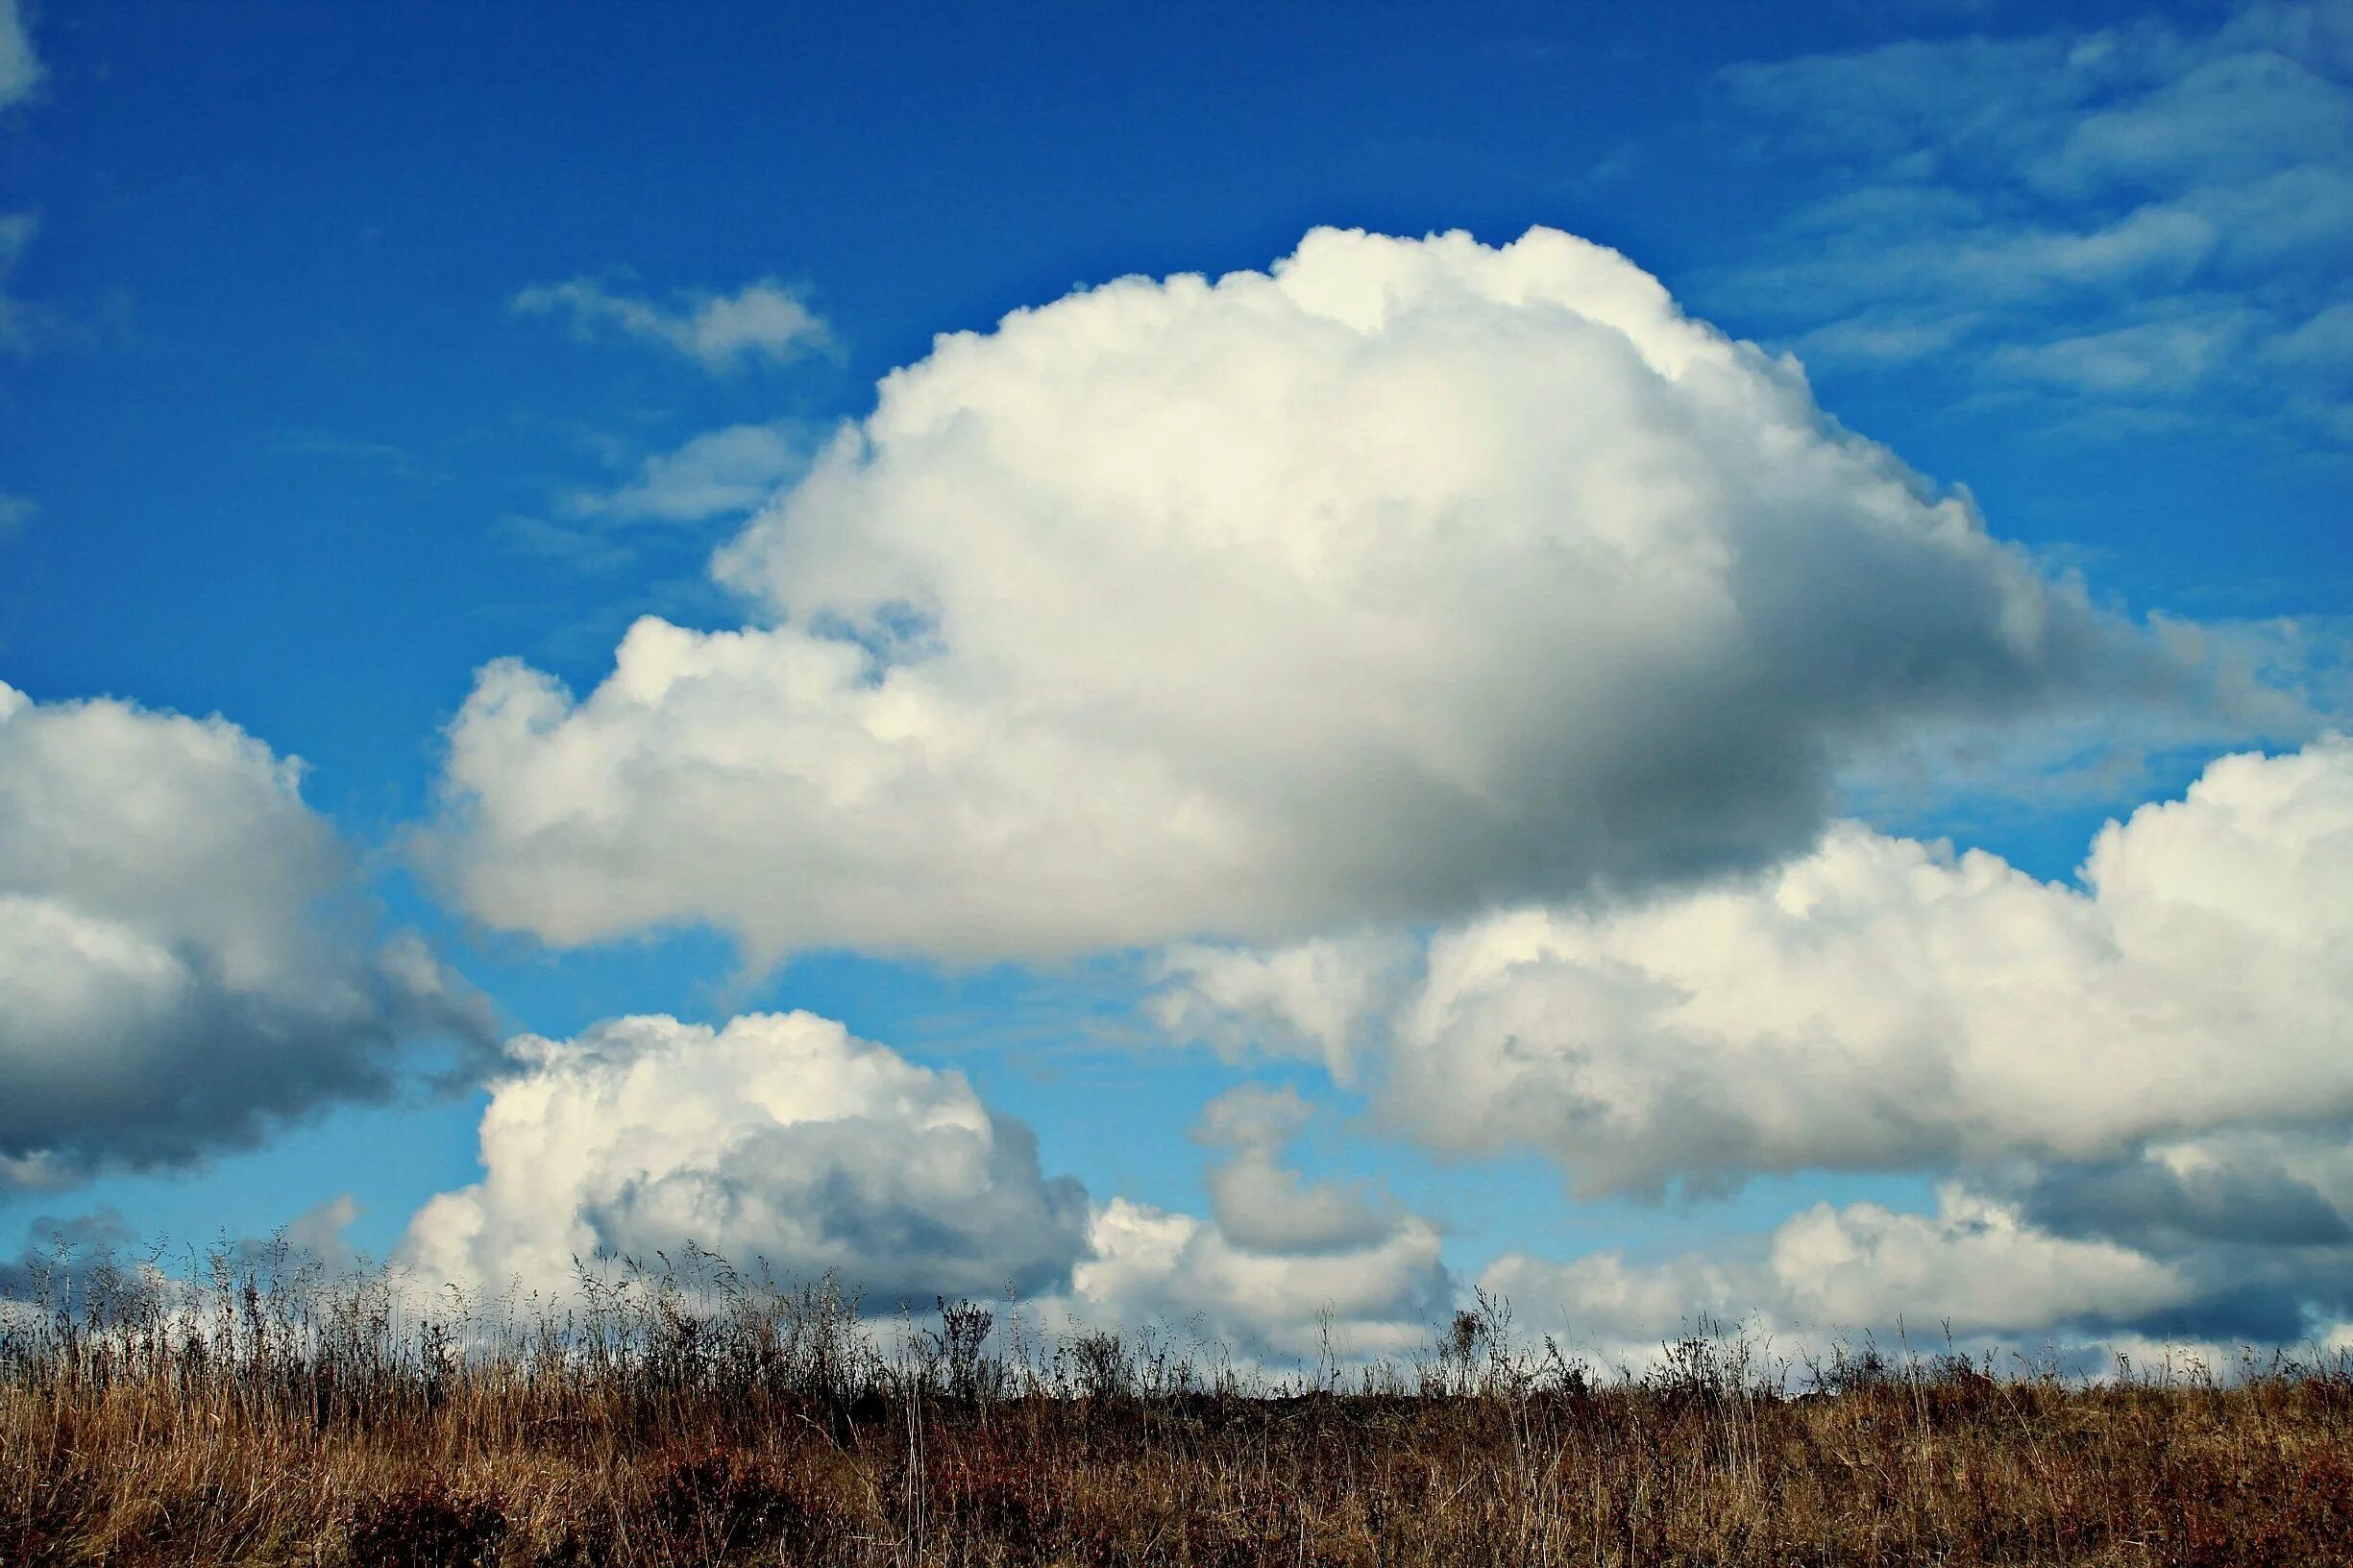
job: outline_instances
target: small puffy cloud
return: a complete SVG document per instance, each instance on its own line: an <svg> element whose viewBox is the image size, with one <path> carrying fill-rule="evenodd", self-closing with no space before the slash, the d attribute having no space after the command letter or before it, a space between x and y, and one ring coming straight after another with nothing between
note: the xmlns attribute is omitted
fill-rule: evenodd
<svg viewBox="0 0 2353 1568"><path fill-rule="evenodd" d="M1228 1240L1246 1251L1307 1255L1360 1250L1376 1244L1398 1231L1401 1219L1396 1204L1362 1190L1330 1184L1310 1184L1281 1163L1287 1147L1311 1115L1311 1107L1295 1091L1244 1085L1222 1094L1207 1108L1195 1136L1200 1142L1228 1151L1206 1174L1215 1223Z"/></svg>
<svg viewBox="0 0 2353 1568"><path fill-rule="evenodd" d="M1900 1326L1924 1349L1948 1326L1957 1342L2029 1339L2059 1330L2108 1331L2161 1317L2194 1296L2196 1286L2174 1267L2110 1241L2065 1238L2037 1229L2011 1207L1951 1185L1940 1189L1935 1214L1898 1213L1875 1204L1818 1205L1786 1219L1770 1237L1762 1258L1688 1255L1644 1264L1611 1251L1556 1264L1514 1253L1500 1259L1481 1275L1481 1286L1510 1301L1521 1323L1537 1332L1562 1332L1580 1345L1634 1358L1708 1321L1746 1324L1777 1337L1784 1353L1828 1336L1874 1335L1893 1345Z"/></svg>
<svg viewBox="0 0 2353 1568"><path fill-rule="evenodd" d="M755 511L806 466L809 451L793 428L777 425L740 425L699 434L674 450L647 456L629 481L610 491L574 497L575 512L620 522L692 523Z"/></svg>
<svg viewBox="0 0 2353 1568"><path fill-rule="evenodd" d="M35 51L18 0L0 0L0 110L30 99L45 74Z"/></svg>
<svg viewBox="0 0 2353 1568"><path fill-rule="evenodd" d="M353 1254L346 1235L364 1212L354 1196L347 1192L336 1195L302 1212L286 1223L282 1234L285 1242L296 1254L331 1264L351 1261Z"/></svg>
<svg viewBox="0 0 2353 1568"><path fill-rule="evenodd" d="M1723 1188L1756 1173L1816 1168L1900 1170L2026 1160L2093 1163L2125 1158L2146 1142L2235 1127L2323 1126L2353 1116L2353 742L2329 738L2292 754L2229 756L2214 762L2180 800L2150 804L2099 832L2075 886L2036 881L1997 858L1839 825L1814 850L1766 873L1613 908L1513 911L1439 933L1370 1050L1384 1119L1429 1147L1470 1156L1530 1146L1549 1155L1580 1192L1655 1191L1677 1182Z"/></svg>
<svg viewBox="0 0 2353 1568"><path fill-rule="evenodd" d="M404 1045L436 1036L466 1050L487 1044L486 1006L409 934L375 945L355 891L352 859L331 827L300 800L298 767L220 718L199 721L110 700L39 704L0 684L0 1185L50 1184L107 1168L165 1166L256 1141L273 1125L336 1099L381 1097L393 1090Z"/></svg>
<svg viewBox="0 0 2353 1568"><path fill-rule="evenodd" d="M576 333L586 336L606 330L671 348L697 360L712 372L726 372L748 358L780 362L830 347L829 328L795 292L772 279L758 281L730 295L697 293L683 295L675 306L616 293L586 278L523 289L512 301L519 314L568 316Z"/></svg>
<svg viewBox="0 0 2353 1568"><path fill-rule="evenodd" d="M1391 1356L1427 1346L1458 1294L1435 1227L1378 1190L1306 1181L1282 1160L1312 1111L1295 1091L1243 1084L1211 1102L1194 1133L1197 1141L1226 1152L1206 1172L1213 1206L1210 1218L1164 1211L1120 1197L1096 1212L1091 1231L1091 1257L1077 1268L1066 1311L1087 1324L1183 1326L1211 1343L1253 1360L1297 1360L1321 1355Z"/></svg>
<svg viewBox="0 0 2353 1568"><path fill-rule="evenodd" d="M721 576L764 612L746 629L709 634L643 619L585 698L515 660L486 667L452 728L435 860L469 914L567 945L685 921L724 928L759 960L819 945L990 960L1221 936L1259 943L1371 921L1442 919L1505 902L1645 890L1767 863L1803 848L1824 825L1841 772L1925 726L1998 728L2053 713L2211 712L2210 672L2189 650L2105 612L1988 533L1965 496L1938 496L1891 453L1829 421L1797 371L1682 315L1658 283L1611 251L1540 229L1506 247L1318 230L1268 273L1122 280L941 341L721 556Z"/></svg>
<svg viewBox="0 0 2353 1568"><path fill-rule="evenodd" d="M656 1016L612 1019L564 1042L527 1037L509 1044L518 1069L495 1083L479 1130L483 1180L429 1201L411 1221L401 1256L428 1278L563 1289L576 1261L605 1252L643 1258L692 1241L746 1264L760 1259L787 1278L812 1279L830 1270L875 1304L1062 1289L1088 1244L1089 1204L1076 1181L1042 1177L1034 1136L1019 1122L991 1113L960 1073L923 1068L821 1017L801 1013L736 1017L720 1030Z"/></svg>

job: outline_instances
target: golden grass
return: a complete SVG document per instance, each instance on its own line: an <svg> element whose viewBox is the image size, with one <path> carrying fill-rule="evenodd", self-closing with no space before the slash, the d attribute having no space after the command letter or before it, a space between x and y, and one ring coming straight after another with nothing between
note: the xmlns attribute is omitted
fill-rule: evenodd
<svg viewBox="0 0 2353 1568"><path fill-rule="evenodd" d="M216 1258L202 1289L109 1266L49 1281L0 1341L0 1562L165 1564L2294 1564L2353 1562L2353 1379L2343 1362L2270 1362L2223 1381L2201 1374L2082 1382L2022 1365L2002 1377L1950 1356L1892 1366L1868 1354L1809 1369L1767 1366L1737 1335L1690 1338L1648 1373L1601 1379L1555 1351L1514 1349L1502 1313L1469 1314L1423 1360L1282 1379L1244 1375L1159 1337L1041 1342L1004 1313L970 1305L879 1335L827 1286L777 1290L697 1254L686 1268L584 1285L566 1306L453 1304L441 1319L412 1319L382 1274L339 1282Z"/></svg>

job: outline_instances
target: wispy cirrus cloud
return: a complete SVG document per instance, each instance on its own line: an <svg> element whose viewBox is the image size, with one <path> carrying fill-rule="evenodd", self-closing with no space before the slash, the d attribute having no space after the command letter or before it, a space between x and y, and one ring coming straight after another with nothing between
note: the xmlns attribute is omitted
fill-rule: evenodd
<svg viewBox="0 0 2353 1568"><path fill-rule="evenodd" d="M2252 5L2202 34L2153 20L2098 32L1916 41L1729 69L1724 80L1734 100L1764 125L1761 154L1824 170L1812 198L1786 219L1759 257L1718 275L1722 300L1781 332L1808 358L1875 364L1949 358L1979 390L2173 413L2202 399L2328 440L2344 435L2353 404L2353 358L2328 351L2348 302L2342 265L2353 224L2353 13L2330 5Z"/></svg>
<svg viewBox="0 0 2353 1568"><path fill-rule="evenodd" d="M28 100L38 87L45 74L27 29L18 0L0 0L0 110Z"/></svg>
<svg viewBox="0 0 2353 1568"><path fill-rule="evenodd" d="M568 507L576 516L620 523L689 524L749 514L776 495L780 488L807 467L814 444L797 425L785 422L733 426L701 433L674 449L645 456L627 480L607 489L576 491L568 499Z"/></svg>
<svg viewBox="0 0 2353 1568"><path fill-rule="evenodd" d="M748 361L781 362L832 347L830 327L795 291L772 279L761 279L730 294L687 291L670 305L616 292L592 279L582 278L523 289L511 302L518 314L565 316L582 337L609 331L666 347L694 359L714 373L726 373Z"/></svg>

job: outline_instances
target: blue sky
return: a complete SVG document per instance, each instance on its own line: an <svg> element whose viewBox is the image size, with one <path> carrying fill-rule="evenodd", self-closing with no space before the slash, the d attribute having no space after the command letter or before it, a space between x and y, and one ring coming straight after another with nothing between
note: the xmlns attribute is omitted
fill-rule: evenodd
<svg viewBox="0 0 2353 1568"><path fill-rule="evenodd" d="M1807 855L1831 818L1992 851L2036 878L2071 878L2101 822L2182 793L2217 756L2256 747L2310 762L2342 707L2353 565L2343 538L2353 417L2353 22L2342 6L1316 7L827 12L762 7L17 4L0 82L0 677L43 712L97 698L227 723L305 769L300 795L347 846L359 948L412 927L482 1009L359 1032L568 1038L624 1013L702 1021L799 1007L969 1083L988 1115L1034 1129L1046 1174L1241 1234L1210 1174L1280 1155L1327 1195L1431 1223L1443 1250L1368 1323L1515 1260L1527 1290L1599 1251L1653 1266L1758 1239L1815 1204L1933 1215L1954 1181L2029 1232L2036 1279L2119 1268L2120 1302L2049 1309L2081 1333L2245 1331L2116 1263L2120 1249L2176 1283L2225 1264L2034 1207L2092 1168L2189 1170L2235 1139L2265 1170L2327 1166L2344 1122L2245 1108L1996 1137L1991 1115L1919 1140L1782 1146L1760 1110L1748 1165L1596 1153L1607 1139L1473 1109L1442 1126L1399 1100L1403 1057L1348 1069L1260 1038L1296 1025L1249 1007L1186 1042L1155 1017L1192 939L1270 955L1299 942L1443 943L1509 906L1563 919L1725 888ZM861 822L840 823L846 870L767 855L773 810L657 828L574 865L454 814L453 790L527 812L559 763L503 750L473 774L449 739L489 662L514 659L586 698L641 614L699 633L823 622L874 566L847 510L753 523L940 333L975 332L1117 278L1266 271L1319 227L1503 245L1540 226L1617 250L1693 319L1788 360L1823 417L1886 449L2032 562L2036 596L2081 584L2085 669L1994 672L1954 611L1952 675L1853 707L1797 693L1791 757L1838 753L1830 799L1712 784L1687 838L1618 853L1604 800L1584 849L1576 789L1544 772L1495 786L1544 802L1463 886L1344 846L1240 877L1233 916L1188 894L1140 916L1112 893L1055 882L1035 941L984 937L986 898L929 923L864 911ZM158 1154L92 1144L70 1176L0 1189L0 1229L110 1207L135 1234L259 1233L349 1192L356 1245L396 1250L425 1200L476 1183L484 1089L436 1093L402 1065L390 1091L355 1066L245 1137ZM1828 535L1791 558L1822 576L1823 625L1758 647L1881 670L1908 592L1920 622L1992 587L1895 582ZM1373 836L1418 831L1382 794L1184 708L1137 704L1153 768L1234 753L1238 801L1312 788ZM1007 590L991 564L1037 509L944 465L972 505L891 547L931 577L946 638ZM1061 698L1039 649L1015 640L944 687L1002 717ZM1548 659L1620 671L1639 704L1640 656L1530 629L1525 646L1467 649L1464 667L1550 680ZM844 882L781 916L721 872L662 887L663 866L741 857ZM1580 453L1581 385L1520 355L1483 370L1463 338L1464 408L1523 374ZM1217 1144L1204 1109L1242 1085L1301 1095L1297 1136ZM1222 382L1134 358L1097 363L1100 406L1165 385L1176 430ZM2301 1252L2278 1287L2315 1333L2343 1319L2344 1261ZM1137 653L1163 675L1220 626L1140 601L1085 607L1173 638ZM921 453L876 434L862 507L916 506ZM1102 1285L1081 1311L1215 1311L1172 1286ZM1716 984L1654 952L1691 934L1591 936L1673 987ZM1850 502L1836 488L1760 524L1793 537ZM715 581L712 551L748 538L783 563ZM944 358L927 385L993 419L1019 399L952 383ZM2345 907L2318 891L2307 957L2326 962ZM2167 625L2201 640L2194 660L2141 669ZM1726 456L1733 510L1780 481ZM1628 740L1564 721L1560 759ZM1672 425L1716 460L1715 404ZM625 818L636 772L579 786ZM193 1046L147 1071L237 1071ZM1484 613L1462 597L1430 624L1446 640ZM1595 369L1591 407L1648 406ZM1361 995L1403 981L1351 948ZM876 620L874 681L908 653ZM1288 845L1315 836L1315 814L1268 819ZM1074 393L1073 452L1106 436ZM2325 1028L2332 993L2279 1004ZM1509 460L1551 473L1542 429ZM2212 1063L2266 1047L2203 1037ZM1628 1062L1667 1059L1635 1026ZM678 707L658 736L715 723ZM1348 1257L1344 1225L1308 1253Z"/></svg>

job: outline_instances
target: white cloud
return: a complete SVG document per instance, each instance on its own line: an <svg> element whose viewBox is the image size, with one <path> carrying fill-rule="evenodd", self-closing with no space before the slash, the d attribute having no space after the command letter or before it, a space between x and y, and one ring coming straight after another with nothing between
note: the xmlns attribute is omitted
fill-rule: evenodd
<svg viewBox="0 0 2353 1568"><path fill-rule="evenodd" d="M2098 834L2076 887L2037 882L1999 860L1840 825L1814 851L1765 874L1615 909L1511 912L1441 932L1377 1047L1385 1118L1428 1146L1470 1155L1529 1146L1548 1153L1579 1191L1653 1190L1679 1180L1705 1187L1806 1167L1898 1170L2003 1160L2112 1160L2152 1140L2238 1126L2312 1127L2353 1117L2353 743L2329 738L2293 754L2218 759L2180 800L2148 805Z"/></svg>
<svg viewBox="0 0 2353 1568"><path fill-rule="evenodd" d="M1646 1265L1610 1251L1555 1264L1515 1253L1500 1259L1481 1274L1481 1286L1510 1301L1521 1323L1534 1332L1556 1332L1610 1357L1635 1358L1709 1321L1746 1325L1776 1338L1783 1355L1842 1335L1873 1335L1894 1352L1900 1326L1918 1352L1941 1351L1948 1325L1956 1342L2032 1338L2057 1329L2108 1330L2162 1314L2194 1296L2195 1286L2173 1267L2113 1242L2057 1237L2027 1223L2014 1208L1949 1185L1941 1188L1935 1214L1900 1213L1875 1204L1817 1205L1785 1220L1769 1238L1762 1258L1686 1255Z"/></svg>
<svg viewBox="0 0 2353 1568"><path fill-rule="evenodd" d="M333 1099L389 1092L404 1041L437 1034L478 1046L488 1034L482 1004L408 935L368 951L368 922L355 902L350 857L330 825L301 802L298 766L220 719L197 721L109 700L41 705L0 684L0 1185L65 1181L104 1167L170 1164L256 1140L271 1125Z"/></svg>
<svg viewBox="0 0 2353 1568"><path fill-rule="evenodd" d="M572 1280L573 1261L606 1251L645 1259L691 1240L746 1265L762 1259L785 1278L809 1280L832 1270L879 1309L956 1295L1033 1294L1062 1288L1086 1246L1089 1208L1077 1182L1042 1176L1034 1137L1019 1122L990 1113L959 1072L926 1069L807 1013L739 1017L719 1030L654 1016L608 1020L565 1042L527 1037L509 1045L519 1068L494 1084L481 1125L482 1182L433 1199L412 1220L401 1255L427 1277L560 1290Z"/></svg>
<svg viewBox="0 0 2353 1568"><path fill-rule="evenodd" d="M1429 1221L1410 1216L1372 1244L1355 1249L1299 1254L1257 1251L1239 1246L1213 1222L1118 1197L1098 1212L1090 1234L1091 1257L1077 1268L1072 1308L1087 1322L1189 1326L1207 1342L1248 1358L1312 1359L1327 1347L1339 1356L1393 1356L1426 1347L1455 1302L1455 1284L1440 1258L1440 1237Z"/></svg>
<svg viewBox="0 0 2353 1568"><path fill-rule="evenodd" d="M523 289L514 299L514 309L523 314L563 314L583 336L606 328L675 350L717 373L730 370L748 357L780 362L830 347L829 328L796 293L771 278L758 281L730 295L696 293L684 295L677 308L616 293L586 278Z"/></svg>
<svg viewBox="0 0 2353 1568"><path fill-rule="evenodd" d="M1319 939L1267 951L1183 943L1161 954L1153 972L1164 987L1145 999L1144 1010L1153 1022L1173 1038L1209 1043L1228 1057L1285 1045L1320 1058L1336 1082L1351 1083L1365 1030L1388 1012L1415 956L1412 943L1397 934L1368 933L1343 939Z"/></svg>
<svg viewBox="0 0 2353 1568"><path fill-rule="evenodd" d="M1209 1220L1117 1199L1096 1209L1075 1179L1043 1177L1028 1128L986 1107L960 1072L926 1068L809 1013L739 1017L717 1029L655 1016L607 1020L564 1042L527 1036L509 1044L515 1069L493 1083L479 1131L483 1180L429 1201L412 1219L397 1256L421 1281L567 1291L576 1261L614 1253L645 1259L693 1243L793 1282L833 1271L874 1313L945 1298L1019 1296L1057 1322L1118 1328L1189 1326L1245 1354L1313 1355L1328 1311L1336 1349L1389 1352L1421 1342L1453 1299L1435 1228L1381 1198L1301 1182L1276 1160L1307 1111L1295 1098L1247 1090L1224 1098L1205 1121L1205 1138L1235 1152L1212 1182L1220 1206Z"/></svg>
<svg viewBox="0 0 2353 1568"><path fill-rule="evenodd" d="M759 508L807 465L808 448L794 428L782 425L743 425L703 432L673 451L647 456L630 481L608 492L583 494L573 499L576 513L625 522L697 523L718 517L748 514Z"/></svg>
<svg viewBox="0 0 2353 1568"><path fill-rule="evenodd" d="M1734 97L1775 127L1770 149L1825 170L1823 190L1774 236L1764 256L1725 275L1725 298L1785 327L1809 354L1872 361L1941 355L1990 384L2146 404L2203 400L2324 434L2342 414L2341 367L2300 365L2276 351L2306 318L2347 302L2340 260L2353 235L2353 53L2341 5L2250 5L2203 34L2154 21L2091 33L1924 41L1733 68L1726 77Z"/></svg>
<svg viewBox="0 0 2353 1568"><path fill-rule="evenodd" d="M1416 241L1320 230L1269 274L1124 280L940 342L926 360L885 379L876 409L721 557L721 574L772 621L711 635L644 619L621 644L613 674L582 701L517 661L489 666L452 728L437 862L473 916L566 944L695 920L731 930L757 958L825 944L984 960L1225 934L1249 940L1696 878L1796 852L1820 829L1838 772L1924 725L1995 727L2066 708L2112 715L2205 701L2195 658L2103 612L1987 533L1965 497L1936 498L1886 450L1841 430L1815 406L1799 373L1680 315L1658 284L1614 253L1541 229L1499 250L1458 233Z"/></svg>
<svg viewBox="0 0 2353 1568"><path fill-rule="evenodd" d="M1358 1187L1308 1183L1281 1162L1286 1149L1311 1115L1311 1107L1293 1090L1244 1085L1223 1093L1208 1107L1195 1136L1199 1141L1230 1152L1210 1166L1206 1178L1217 1229L1235 1245L1253 1252L1309 1255L1359 1250L1374 1245L1399 1230L1402 1216L1395 1202Z"/></svg>
<svg viewBox="0 0 2353 1568"><path fill-rule="evenodd" d="M2296 1342L2353 1316L2353 1145L2344 1123L2288 1130L2235 1128L2152 1146L2121 1159L2002 1169L1993 1178L2001 1193L2034 1223L2059 1235L2117 1241L2162 1260L2197 1285L2196 1297L2145 1326L2154 1332L2256 1343Z"/></svg>
<svg viewBox="0 0 2353 1568"><path fill-rule="evenodd" d="M0 0L0 110L30 99L39 85L44 74L26 27L18 0Z"/></svg>
<svg viewBox="0 0 2353 1568"><path fill-rule="evenodd" d="M1430 1345L1459 1293L1434 1225L1364 1184L1309 1183L1284 1163L1285 1151L1313 1113L1295 1091L1242 1084L1206 1107L1195 1139L1224 1152L1205 1172L1213 1212L1206 1219L1118 1198L1095 1212L1089 1258L1077 1269L1063 1313L1090 1326L1180 1328L1247 1361L1291 1361L1409 1354Z"/></svg>
<svg viewBox="0 0 2353 1568"><path fill-rule="evenodd" d="M1391 1196L1363 1187L1308 1182L1283 1163L1285 1151L1312 1113L1296 1091L1244 1084L1221 1095L1206 1109L1195 1139L1226 1153L1206 1171L1213 1214L1206 1219L1117 1198L1095 1213L1090 1257L1075 1272L1070 1311L1090 1323L1187 1325L1212 1342L1251 1359L1309 1359L1327 1353L1346 1357L1395 1355L1427 1346L1455 1303L1457 1285L1442 1260L1440 1234L1427 1218L1407 1213Z"/></svg>

